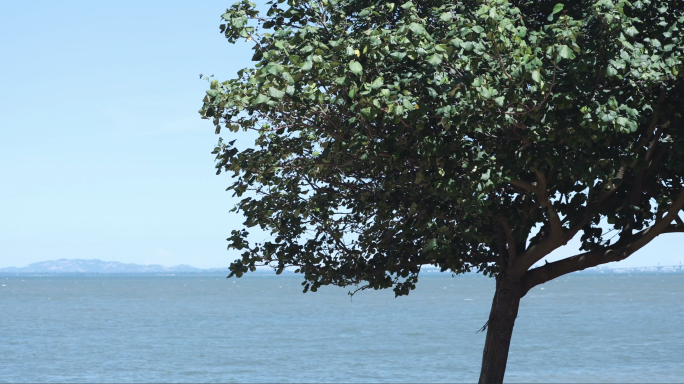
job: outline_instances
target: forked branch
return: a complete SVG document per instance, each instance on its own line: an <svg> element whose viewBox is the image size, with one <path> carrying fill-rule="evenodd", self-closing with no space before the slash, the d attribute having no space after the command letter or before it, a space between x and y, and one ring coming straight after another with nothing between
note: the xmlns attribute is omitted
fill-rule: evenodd
<svg viewBox="0 0 684 384"><path fill-rule="evenodd" d="M535 286L569 273L611 262L620 261L633 254L651 241L660 234L667 233L684 232L684 227L678 224L670 224L678 218L678 213L684 203L684 187L673 202L664 218L652 226L632 235L623 238L612 246L584 253L544 265L529 271L525 274L523 292L525 293Z"/></svg>
<svg viewBox="0 0 684 384"><path fill-rule="evenodd" d="M511 273L521 276L525 273L530 266L557 248L563 245L576 234L580 227L576 226L572 228L568 231L564 230L563 225L557 212L554 207L548 193L547 184L547 176L542 172L536 171L537 183L531 183L519 180L512 180L510 183L535 194L539 205L543 207L547 210L548 222L550 229L550 233L538 243L533 245L517 257L517 260L510 270Z"/></svg>

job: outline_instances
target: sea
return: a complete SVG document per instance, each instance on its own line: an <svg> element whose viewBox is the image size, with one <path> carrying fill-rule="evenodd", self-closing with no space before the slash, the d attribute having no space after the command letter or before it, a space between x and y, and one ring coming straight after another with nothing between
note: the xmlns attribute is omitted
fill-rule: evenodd
<svg viewBox="0 0 684 384"><path fill-rule="evenodd" d="M395 382L477 382L485 335L477 332L487 320L494 289L494 280L479 276L457 276L435 273L422 275L416 290L408 296L395 298L392 291L362 291L350 298L348 288L329 287L303 294L300 275L249 275L239 279L220 276L1 276L0 281L0 382ZM535 288L523 299L514 330L505 382L684 382L684 274L674 274L637 274L569 275Z"/></svg>

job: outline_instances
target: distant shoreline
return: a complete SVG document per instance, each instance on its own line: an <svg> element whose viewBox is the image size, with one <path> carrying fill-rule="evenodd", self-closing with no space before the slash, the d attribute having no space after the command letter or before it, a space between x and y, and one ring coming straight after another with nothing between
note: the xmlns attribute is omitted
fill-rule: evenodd
<svg viewBox="0 0 684 384"><path fill-rule="evenodd" d="M97 259L61 259L34 263L24 267L12 267L0 269L0 276L220 276L227 277L230 272L228 267L203 269L187 265L178 265L171 267L156 265L144 265L111 261L104 261ZM684 266L680 265L676 266L659 266L628 268L611 268L606 266L588 269L574 273L599 275L604 274L661 274L684 273ZM439 268L431 266L424 266L421 271L425 275L451 274L451 272L441 272ZM260 267L254 272L250 272L245 275L275 275L275 270L265 267ZM294 275L294 269L290 268L283 271L284 275ZM467 276L478 275L474 271L458 276Z"/></svg>
<svg viewBox="0 0 684 384"><path fill-rule="evenodd" d="M108 272L59 272L37 271L33 272L21 271L12 272L6 271L0 271L0 277L20 276L33 277L61 277L145 277L228 277L229 271L223 272L213 271L204 273L200 272L151 273L141 272L126 273ZM586 270L573 273L575 275L602 275L606 276L623 275L645 275L668 274L684 274L684 268L677 266L664 266L659 267L619 268L611 269L607 268ZM247 277L252 276L294 276L298 275L292 271L284 270L281 275L276 275L274 270L260 270L253 272L249 272L243 275ZM426 276L450 275L450 272L441 272L438 268L432 269L424 269L420 275ZM477 273L470 273L466 274L458 275L455 277L464 277L481 276Z"/></svg>

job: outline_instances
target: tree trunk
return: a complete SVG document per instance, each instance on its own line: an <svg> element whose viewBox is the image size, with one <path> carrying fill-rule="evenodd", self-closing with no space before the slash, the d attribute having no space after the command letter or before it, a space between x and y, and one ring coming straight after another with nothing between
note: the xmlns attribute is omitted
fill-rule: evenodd
<svg viewBox="0 0 684 384"><path fill-rule="evenodd" d="M486 384L502 383L504 378L510 344L514 325L523 291L521 280L500 275L497 279L496 288L489 319L487 325L487 331L479 383Z"/></svg>

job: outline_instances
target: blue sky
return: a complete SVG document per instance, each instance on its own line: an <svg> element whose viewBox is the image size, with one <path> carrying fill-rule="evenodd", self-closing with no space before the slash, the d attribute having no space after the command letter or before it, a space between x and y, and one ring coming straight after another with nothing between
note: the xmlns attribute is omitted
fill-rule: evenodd
<svg viewBox="0 0 684 384"><path fill-rule="evenodd" d="M183 263L201 267L225 267L238 253L226 250L225 238L244 221L228 211L236 202L225 189L231 183L228 175L216 176L211 151L218 138L209 122L200 119L198 113L207 83L198 79L200 73L226 79L234 76L238 69L251 65L249 45L229 45L218 31L220 16L234 0L197 2L147 1L105 3L89 1L9 1L0 3L0 45L2 52L0 70L0 268L59 258L95 258L145 264L175 265ZM624 266L673 265L684 261L684 253L680 250L684 236L668 235L620 264ZM552 258L575 253L574 248L560 251ZM248 144L248 137L238 133L238 140Z"/></svg>

